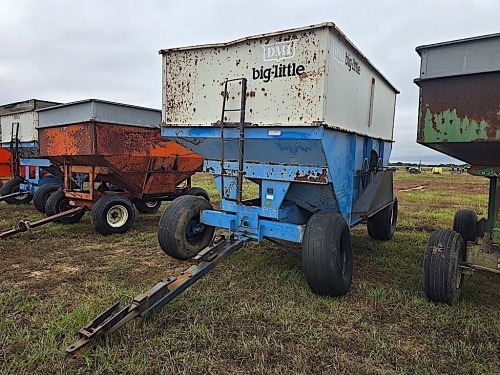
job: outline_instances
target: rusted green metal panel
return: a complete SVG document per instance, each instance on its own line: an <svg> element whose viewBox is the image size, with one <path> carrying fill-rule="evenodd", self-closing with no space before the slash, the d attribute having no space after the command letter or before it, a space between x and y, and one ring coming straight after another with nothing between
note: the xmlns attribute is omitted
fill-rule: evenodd
<svg viewBox="0 0 500 375"><path fill-rule="evenodd" d="M482 120L477 121L466 116L462 118L458 116L456 109L450 109L434 114L427 108L425 114L423 134L424 142L430 143L435 142L469 142L479 140L488 140L487 129L491 127L486 121Z"/></svg>
<svg viewBox="0 0 500 375"><path fill-rule="evenodd" d="M461 76L443 77L416 81L420 88L419 120L418 125L417 142L473 165L495 167L500 165L500 71Z"/></svg>

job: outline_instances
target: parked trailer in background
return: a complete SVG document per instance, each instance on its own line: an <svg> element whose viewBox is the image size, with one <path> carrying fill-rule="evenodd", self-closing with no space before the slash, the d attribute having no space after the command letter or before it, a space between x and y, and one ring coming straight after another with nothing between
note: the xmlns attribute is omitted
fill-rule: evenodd
<svg viewBox="0 0 500 375"><path fill-rule="evenodd" d="M140 213L155 213L159 208L162 200L171 200L183 194L203 195L208 199L208 194L199 188L191 188L190 178L197 171L201 170L203 159L198 155L173 142L161 138L159 127L161 120L161 111L153 109L93 99L88 99L38 111L39 121L38 127L41 155L62 168L64 172L64 189L53 194L47 200L46 209L47 215L56 215L73 207L82 207L91 211L92 221L96 230L101 234L122 233L128 230L134 219L134 205ZM84 210L73 215L58 220L70 224L78 221L84 214ZM84 182L82 187L72 184L79 176L83 176Z"/></svg>
<svg viewBox="0 0 500 375"><path fill-rule="evenodd" d="M37 194L38 188L47 185L61 186L62 171L52 166L48 160L39 157L38 136L36 129L38 118L36 110L56 105L61 103L33 99L24 101L12 103L0 106L1 147L7 150L8 154L3 150L0 154L0 177L5 179L2 188L2 195L0 199L10 204L17 204L28 203L33 199L36 207L40 210L40 202L45 200L45 196L41 198L41 192ZM6 173L9 166L11 173Z"/></svg>
<svg viewBox="0 0 500 375"><path fill-rule="evenodd" d="M393 190L393 172L387 168L392 145L396 89L346 37L332 22L320 25L249 37L227 43L162 50L163 66L163 116L162 135L205 157L204 170L214 176L221 199L220 210L214 210L209 201L198 197L186 196L175 199L164 212L160 220L158 236L161 247L167 254L180 259L193 258L195 264L179 277L167 280L135 298L131 305L121 308L119 302L81 330L79 340L66 350L73 353L104 333L113 331L136 316L146 317L170 301L245 243L268 240L293 252L298 253L278 240L302 243L302 257L306 279L314 293L333 296L344 295L352 284L352 256L350 227L367 221L370 237L386 241L393 236L397 217L397 200ZM243 178L259 184L259 194L251 199L243 199ZM228 238L213 240L215 227L227 230Z"/></svg>
<svg viewBox="0 0 500 375"><path fill-rule="evenodd" d="M500 274L500 56L500 33L418 47L417 51L421 58L420 77L414 81L420 88L420 98L417 142L470 164L469 174L487 177L490 181L488 215L486 219L478 220L476 213L469 209L461 209L455 215L452 230L444 229L432 233L428 242L424 262L425 293L433 301L451 303L457 302L461 293L464 274L469 274L478 268Z"/></svg>

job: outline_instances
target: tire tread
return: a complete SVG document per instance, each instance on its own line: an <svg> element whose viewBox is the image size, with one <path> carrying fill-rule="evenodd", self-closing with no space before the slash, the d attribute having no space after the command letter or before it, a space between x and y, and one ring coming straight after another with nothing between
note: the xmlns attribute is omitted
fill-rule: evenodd
<svg viewBox="0 0 500 375"><path fill-rule="evenodd" d="M460 234L452 230L443 229L432 232L428 242L424 257L424 287L425 293L430 300L437 302L442 302L452 304L457 302L461 293L461 287L457 289L455 285L456 270L455 265L455 259L459 256L458 267L463 259L465 248L465 244Z"/></svg>
<svg viewBox="0 0 500 375"><path fill-rule="evenodd" d="M393 237L397 224L398 202L397 198L395 198L392 204L391 204L371 217L367 221L367 227L369 235L372 239L384 241L388 241ZM394 209L395 221L393 224L391 221L391 214Z"/></svg>
<svg viewBox="0 0 500 375"><path fill-rule="evenodd" d="M59 209L60 205L66 198L63 190L57 190L48 197L46 203L45 208L45 212L46 216L52 216L61 212ZM72 224L78 222L82 218L85 213L86 212L82 211L70 216L64 217L59 219L54 222L65 224Z"/></svg>
<svg viewBox="0 0 500 375"><path fill-rule="evenodd" d="M61 185L54 183L48 183L43 185L38 188L33 196L33 204L38 211L45 214L45 206L48 198L51 194L59 189Z"/></svg>
<svg viewBox="0 0 500 375"><path fill-rule="evenodd" d="M349 229L345 221L342 216L336 213L324 213L320 212L313 215L307 223L302 246L303 250L302 258L304 274L307 281L310 287L313 292L320 295L339 296L346 294L352 282L352 247ZM346 248L347 266L344 276L339 269L342 265L339 265L340 259L338 245L343 234Z"/></svg>
<svg viewBox="0 0 500 375"><path fill-rule="evenodd" d="M469 241L476 242L476 224L478 220L477 215L474 210L468 209L459 209L455 214L453 224L453 230L461 234L463 239L465 242Z"/></svg>

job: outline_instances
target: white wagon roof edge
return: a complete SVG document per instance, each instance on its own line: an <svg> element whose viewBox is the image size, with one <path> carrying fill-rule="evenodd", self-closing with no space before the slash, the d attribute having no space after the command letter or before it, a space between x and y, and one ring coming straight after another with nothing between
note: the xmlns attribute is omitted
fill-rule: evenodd
<svg viewBox="0 0 500 375"><path fill-rule="evenodd" d="M181 51L185 50L198 49L222 47L226 47L249 40L272 37L284 34L299 32L320 28L333 28L339 34L342 39L354 49L357 55L361 58L379 74L387 84L391 86L398 95L400 92L372 63L354 44L333 22L325 22L318 24L296 28L249 36L223 43L218 43L206 44L172 48L159 50L158 53L163 55L173 51Z"/></svg>

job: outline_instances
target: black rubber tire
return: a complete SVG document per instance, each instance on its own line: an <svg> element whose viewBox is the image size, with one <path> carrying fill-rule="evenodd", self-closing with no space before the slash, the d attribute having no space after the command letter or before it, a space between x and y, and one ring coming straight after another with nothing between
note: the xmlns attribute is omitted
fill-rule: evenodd
<svg viewBox="0 0 500 375"><path fill-rule="evenodd" d="M304 274L307 282L312 291L318 295L339 296L346 294L352 283L353 268L352 249L350 231L346 222L340 214L336 213L325 213L319 212L311 216L307 222L304 234L302 246L302 261Z"/></svg>
<svg viewBox="0 0 500 375"><path fill-rule="evenodd" d="M118 233L125 233L130 228L134 221L135 217L135 211L132 202L127 198L121 195L115 194L111 195L105 195L97 200L91 210L91 214L92 222L96 231L102 235L106 235Z"/></svg>
<svg viewBox="0 0 500 375"><path fill-rule="evenodd" d="M45 213L47 217L63 212L70 209L75 208L69 205L69 199L65 195L63 190L57 190L50 195L47 199L45 207ZM81 211L73 215L61 218L55 221L64 224L72 224L77 222L84 216L85 212Z"/></svg>
<svg viewBox="0 0 500 375"><path fill-rule="evenodd" d="M5 182L2 187L1 194L3 196L18 192L20 191L20 185L24 180L20 178L15 178ZM26 193L15 197L10 197L3 200L8 204L13 205L26 204L30 202L33 197L31 193L27 192Z"/></svg>
<svg viewBox="0 0 500 375"><path fill-rule="evenodd" d="M185 195L200 196L204 198L208 201L210 202L210 197L208 193L205 189L198 187L193 187L189 189L188 190L185 194Z"/></svg>
<svg viewBox="0 0 500 375"><path fill-rule="evenodd" d="M367 221L367 227L369 236L373 239L378 240L385 241L390 240L393 236L396 229L397 224L398 212L398 201L396 196L393 203L388 206L371 217Z"/></svg>
<svg viewBox="0 0 500 375"><path fill-rule="evenodd" d="M168 255L174 258L183 260L191 258L209 245L213 238L215 229L214 227L200 224L200 214L202 210L212 210L213 208L210 202L203 197L191 195L184 195L173 200L167 207L160 219L158 229L158 239L161 249ZM199 230L199 233L190 234L189 232L194 229Z"/></svg>
<svg viewBox="0 0 500 375"><path fill-rule="evenodd" d="M454 217L453 226L453 230L461 234L463 239L465 242L469 241L476 242L476 225L478 220L477 215L474 210L466 209L461 209L456 212Z"/></svg>
<svg viewBox="0 0 500 375"><path fill-rule="evenodd" d="M424 257L424 287L425 293L430 300L450 304L457 303L460 297L463 281L463 275L460 271L460 266L465 256L466 246L460 233L447 229L441 229L432 233L428 241Z"/></svg>
<svg viewBox="0 0 500 375"><path fill-rule="evenodd" d="M137 201L133 204L139 212L145 214L151 214L156 213L159 209L161 205L161 201L157 200L140 200L142 201Z"/></svg>
<svg viewBox="0 0 500 375"><path fill-rule="evenodd" d="M46 202L50 195L51 195L56 191L60 189L60 185L53 183L50 183L43 185L38 188L33 196L33 203L36 209L40 212L45 213L45 208Z"/></svg>

